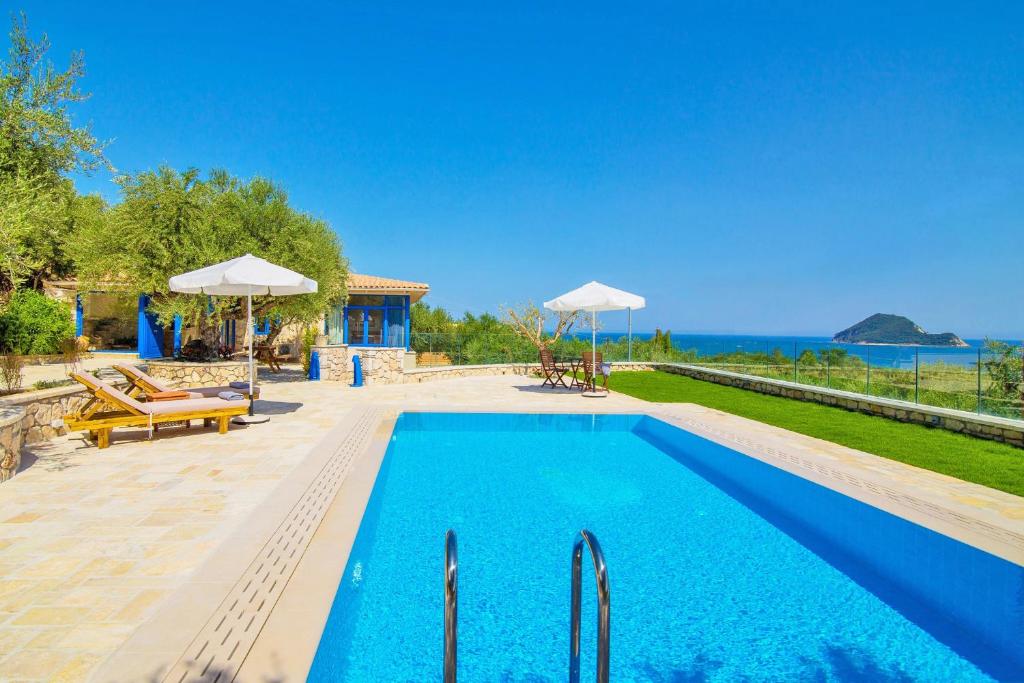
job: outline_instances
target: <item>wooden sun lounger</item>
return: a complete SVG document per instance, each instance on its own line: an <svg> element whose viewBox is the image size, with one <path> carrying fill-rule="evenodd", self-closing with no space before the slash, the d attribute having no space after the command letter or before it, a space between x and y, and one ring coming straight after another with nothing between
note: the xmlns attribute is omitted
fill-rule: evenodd
<svg viewBox="0 0 1024 683"><path fill-rule="evenodd" d="M69 374L89 391L91 398L82 409L64 416L65 424L70 431L87 431L101 449L108 447L111 430L116 427L155 427L160 424L185 422L186 426L193 419L202 419L205 427L217 421L219 434L227 433L230 418L248 413L248 403L244 401L227 401L220 398L202 398L180 401L140 402L116 388L88 373L82 372Z"/></svg>
<svg viewBox="0 0 1024 683"><path fill-rule="evenodd" d="M188 388L183 390L176 390L168 386L132 365L124 365L114 364L113 368L127 379L131 385L127 395L134 397L144 395L148 401L154 401L207 398L217 397L221 392L228 391L239 393L249 400L248 386L241 388L226 386ZM254 398L260 398L260 386L254 386Z"/></svg>

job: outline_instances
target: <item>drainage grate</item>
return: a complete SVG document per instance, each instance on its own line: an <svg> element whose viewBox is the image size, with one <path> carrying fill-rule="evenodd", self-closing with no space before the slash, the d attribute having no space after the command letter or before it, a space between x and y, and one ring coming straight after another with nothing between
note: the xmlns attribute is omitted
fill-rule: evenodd
<svg viewBox="0 0 1024 683"><path fill-rule="evenodd" d="M367 447L382 413L376 409L365 409L355 419L352 427L314 480L244 573L183 655L169 671L163 681L170 683L200 681L207 683L223 683L233 679L294 570L313 534L324 517L355 457Z"/></svg>

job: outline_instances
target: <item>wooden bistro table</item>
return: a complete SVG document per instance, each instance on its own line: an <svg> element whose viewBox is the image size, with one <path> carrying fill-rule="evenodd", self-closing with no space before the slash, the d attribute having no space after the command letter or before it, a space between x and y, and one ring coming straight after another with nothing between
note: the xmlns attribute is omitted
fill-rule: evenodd
<svg viewBox="0 0 1024 683"><path fill-rule="evenodd" d="M586 391L586 383L580 380L578 374L583 370L583 361L582 357L570 357L568 358L559 358L555 360L562 365L569 365L572 379L568 388L579 388Z"/></svg>

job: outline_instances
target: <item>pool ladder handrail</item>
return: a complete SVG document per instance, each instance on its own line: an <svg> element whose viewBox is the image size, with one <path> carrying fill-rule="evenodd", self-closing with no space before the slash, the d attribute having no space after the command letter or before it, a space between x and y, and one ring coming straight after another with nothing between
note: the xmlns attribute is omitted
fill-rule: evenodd
<svg viewBox="0 0 1024 683"><path fill-rule="evenodd" d="M444 683L456 683L457 675L457 621L458 599L458 565L457 538L454 530L450 529L446 531L445 544L445 597L444 620L444 672L443 677Z"/></svg>
<svg viewBox="0 0 1024 683"><path fill-rule="evenodd" d="M597 538L585 528L577 534L572 555L569 683L580 683L580 636L583 544L587 544L594 566L598 602L597 645L597 664L596 683L609 683L610 642L610 590L605 559ZM454 530L448 529L445 539L445 598L444 621L444 683L457 683L457 619L458 597L458 565L457 538Z"/></svg>
<svg viewBox="0 0 1024 683"><path fill-rule="evenodd" d="M596 679L597 683L609 683L610 642L610 590L605 559L599 543L595 535L584 528L577 534L573 549L572 558L569 683L580 683L580 635L582 576L582 557L584 543L589 549L594 567L596 583L598 608L597 613L597 650Z"/></svg>

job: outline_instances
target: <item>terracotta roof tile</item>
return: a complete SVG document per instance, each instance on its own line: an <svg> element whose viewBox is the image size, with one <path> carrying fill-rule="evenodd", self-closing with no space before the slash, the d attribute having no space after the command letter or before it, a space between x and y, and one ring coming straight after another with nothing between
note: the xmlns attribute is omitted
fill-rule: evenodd
<svg viewBox="0 0 1024 683"><path fill-rule="evenodd" d="M369 275L350 273L348 279L348 289L350 293L398 293L409 294L414 302L429 292L429 285L425 283L414 282Z"/></svg>

